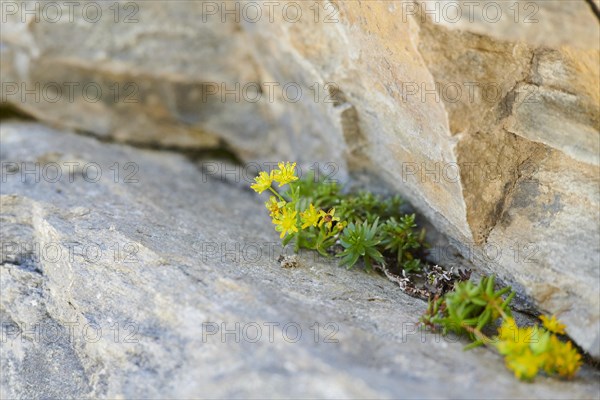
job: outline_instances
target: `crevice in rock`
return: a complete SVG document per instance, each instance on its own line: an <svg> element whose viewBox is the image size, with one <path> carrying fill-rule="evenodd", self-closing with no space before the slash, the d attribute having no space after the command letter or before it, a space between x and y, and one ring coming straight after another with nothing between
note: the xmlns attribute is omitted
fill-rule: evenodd
<svg viewBox="0 0 600 400"><path fill-rule="evenodd" d="M4 264L18 269L24 271L32 273L41 276L45 275L44 274L43 270L39 267L30 254L24 255L26 254L19 254L13 262L8 262L4 260L1 262Z"/></svg>
<svg viewBox="0 0 600 400"><path fill-rule="evenodd" d="M176 153L181 154L193 162L209 159L214 160L224 160L232 163L236 165L241 165L243 163L237 152L233 150L227 141L221 138L217 146L211 147L186 148L173 145L166 145L156 142L142 142L131 140L120 140L110 136L100 136L93 132L78 129L73 132L98 141L102 143L124 145L144 150L161 151Z"/></svg>
<svg viewBox="0 0 600 400"><path fill-rule="evenodd" d="M528 66L523 77L515 82L511 88L501 100L498 105L499 114L497 118L499 123L512 115L514 111L514 107L519 94L517 90L521 84L533 84L533 77L537 55L535 50L532 50Z"/></svg>
<svg viewBox="0 0 600 400"><path fill-rule="evenodd" d="M70 129L73 133L90 138L102 143L124 145L145 150L162 151L178 153L193 161L208 159L215 159L226 160L237 165L243 164L241 159L225 139L219 138L217 146L187 148L175 145L167 145L156 142L152 142L118 139L112 136L108 136L100 135L94 132L81 129ZM17 120L25 122L38 122L46 126L52 126L52 125L39 120L30 114L9 104L4 103L0 105L0 121L11 120Z"/></svg>
<svg viewBox="0 0 600 400"><path fill-rule="evenodd" d="M0 121L12 120L31 121L36 121L37 119L32 115L8 103L0 103Z"/></svg>
<svg viewBox="0 0 600 400"><path fill-rule="evenodd" d="M600 9L596 3L595 4L594 0L585 0L586 2L590 7L592 11L598 20L600 21Z"/></svg>

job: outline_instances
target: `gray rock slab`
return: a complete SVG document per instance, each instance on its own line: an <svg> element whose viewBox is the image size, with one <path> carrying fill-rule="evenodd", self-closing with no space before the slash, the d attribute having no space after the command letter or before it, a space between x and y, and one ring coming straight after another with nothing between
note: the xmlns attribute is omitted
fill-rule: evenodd
<svg viewBox="0 0 600 400"><path fill-rule="evenodd" d="M541 377L531 384L518 382L504 366L501 358L488 348L463 352L464 341L417 332L415 324L427 304L402 293L395 284L378 275L340 268L334 263L301 253L299 267L285 270L276 260L282 251L259 196L249 190L214 179L205 179L192 162L177 154L136 149L107 143L31 123L2 123L1 132L2 189L1 208L2 255L0 317L2 325L0 396L4 398L284 398L598 398L600 372L586 365L573 382ZM60 180L51 171L62 169ZM36 167L41 177L36 183Z"/></svg>

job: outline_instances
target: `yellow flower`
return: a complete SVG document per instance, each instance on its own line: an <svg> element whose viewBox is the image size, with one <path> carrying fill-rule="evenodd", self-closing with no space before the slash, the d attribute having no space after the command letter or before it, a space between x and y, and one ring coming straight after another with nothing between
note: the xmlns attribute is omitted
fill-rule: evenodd
<svg viewBox="0 0 600 400"><path fill-rule="evenodd" d="M518 329L518 327L514 319L510 317L504 319L499 329L499 338L503 340L515 340Z"/></svg>
<svg viewBox="0 0 600 400"><path fill-rule="evenodd" d="M285 206L286 202L284 201L278 201L276 197L272 196L271 196L269 200L270 201L265 202L266 209L267 208L270 212L269 216L274 217L280 213L282 208Z"/></svg>
<svg viewBox="0 0 600 400"><path fill-rule="evenodd" d="M341 232L347 225L347 221L340 221L342 222L338 222L335 226L336 229Z"/></svg>
<svg viewBox="0 0 600 400"><path fill-rule="evenodd" d="M335 212L335 208L333 208L326 213L322 210L319 211L319 217L321 218L318 224L319 227L322 227L324 223L325 225L328 229L331 229L333 222L340 221L340 218L334 216Z"/></svg>
<svg viewBox="0 0 600 400"><path fill-rule="evenodd" d="M544 357L541 357L535 354L529 349L525 349L522 353L514 355L510 355L506 357L506 366L511 370L512 370L517 378L525 380L530 380L534 378L543 364Z"/></svg>
<svg viewBox="0 0 600 400"><path fill-rule="evenodd" d="M281 213L273 219L273 222L276 226L276 230L281 233L280 238L282 238L288 233L298 232L298 229L296 225L297 219L297 211L291 210L287 207L284 207Z"/></svg>
<svg viewBox="0 0 600 400"><path fill-rule="evenodd" d="M581 356L573 346L571 342L561 342L556 335L552 335L550 349L548 356L548 360L545 365L545 370L548 374L557 373L564 377L570 378L574 376L582 364Z"/></svg>
<svg viewBox="0 0 600 400"><path fill-rule="evenodd" d="M254 178L254 179L256 183L252 185L251 186L252 189L259 193L259 194L268 189L271 185L273 180L274 180L272 171L269 175L267 172L261 171L258 176Z"/></svg>
<svg viewBox="0 0 600 400"><path fill-rule="evenodd" d="M317 226L317 223L319 218L319 214L316 210L313 204L311 203L308 209L303 212L300 214L302 223L304 224L300 228L304 229L311 226Z"/></svg>
<svg viewBox="0 0 600 400"><path fill-rule="evenodd" d="M543 315L539 317L542 322L544 327L548 330L554 333L561 334L566 334L565 330L566 326L559 321L554 314L550 318L544 315Z"/></svg>
<svg viewBox="0 0 600 400"><path fill-rule="evenodd" d="M498 331L499 332L498 339L495 345L500 354L507 355L519 354L529 348L529 344L533 333L529 328L519 328L516 324L513 318L508 317L504 320Z"/></svg>
<svg viewBox="0 0 600 400"><path fill-rule="evenodd" d="M279 187L299 179L295 175L295 171L296 163L292 163L288 162L286 163L280 162L278 164L279 170L273 171L273 180L279 183Z"/></svg>
<svg viewBox="0 0 600 400"><path fill-rule="evenodd" d="M519 328L513 318L507 317L503 322L499 330L498 341L495 346L501 354L505 355L506 366L514 373L517 378L525 380L531 380L536 376L540 368L544 367L547 358L547 354L543 352L532 351L532 346L536 346L540 340L540 330L536 327L531 327Z"/></svg>
<svg viewBox="0 0 600 400"><path fill-rule="evenodd" d="M581 356L573 346L571 342L561 342L556 335L551 333L550 330L564 332L564 325L560 324L555 318L542 317L541 319L548 331L538 326L519 328L513 318L506 318L499 329L498 340L496 347L501 354L505 355L506 364L508 368L512 370L518 379L531 380L542 368L548 375L557 374L566 377L573 377L582 364Z"/></svg>

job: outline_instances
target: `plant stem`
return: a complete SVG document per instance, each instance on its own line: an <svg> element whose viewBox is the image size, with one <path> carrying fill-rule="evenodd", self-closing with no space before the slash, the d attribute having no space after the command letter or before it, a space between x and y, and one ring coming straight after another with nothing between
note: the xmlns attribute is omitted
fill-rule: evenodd
<svg viewBox="0 0 600 400"><path fill-rule="evenodd" d="M475 335L479 340L485 344L491 343L492 341L491 339L484 334L479 330L468 325L464 324L462 324L463 328L469 332Z"/></svg>
<svg viewBox="0 0 600 400"><path fill-rule="evenodd" d="M273 193L282 201L286 201L280 194L271 187L267 188Z"/></svg>

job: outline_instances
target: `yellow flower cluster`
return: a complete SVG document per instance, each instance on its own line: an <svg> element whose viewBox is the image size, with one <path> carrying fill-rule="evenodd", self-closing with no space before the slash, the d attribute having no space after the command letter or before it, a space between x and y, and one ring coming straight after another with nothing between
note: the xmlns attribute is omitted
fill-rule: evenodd
<svg viewBox="0 0 600 400"><path fill-rule="evenodd" d="M279 170L273 170L273 180L278 183L279 183L279 187L285 186L284 185L298 180L298 176L295 176L295 171L296 163L292 163L288 162L286 163L280 162L278 164Z"/></svg>
<svg viewBox="0 0 600 400"><path fill-rule="evenodd" d="M544 315L543 314L540 318L545 328L549 331L558 334L563 334L563 336L566 332L565 333L566 326L558 321L555 315L554 315L550 318Z"/></svg>
<svg viewBox="0 0 600 400"><path fill-rule="evenodd" d="M250 187L258 193L261 193L271 187L273 180L273 171L270 172L272 173L266 173L268 172L261 171L258 176L254 178L254 179L256 183L252 185Z"/></svg>
<svg viewBox="0 0 600 400"><path fill-rule="evenodd" d="M281 210L281 212L275 216L274 216L272 221L275 226L276 224L276 231L281 232L280 238L283 238L287 233L291 233L298 232L297 223L297 212L290 207L284 206Z"/></svg>
<svg viewBox="0 0 600 400"><path fill-rule="evenodd" d="M581 356L573 346L571 342L563 342L555 334L564 334L565 326L558 321L555 316L550 317L542 316L541 319L546 329L537 326L529 327L518 327L513 318L505 318L498 332L496 347L500 353L504 355L507 367L512 370L517 378L525 380L532 380L541 370L550 375L556 374L568 378L573 377L582 364Z"/></svg>
<svg viewBox="0 0 600 400"><path fill-rule="evenodd" d="M276 230L281 233L280 238L283 238L286 234L298 232L297 218L298 212L293 209L293 205L284 201L278 202L275 197L271 197L269 201L265 203L266 208L269 209L273 224L276 225ZM320 227L324 225L332 233L333 222L337 222L334 231L339 233L346 226L346 222L339 222L340 218L335 216L335 208L326 212L322 210L317 210L312 202L305 211L300 212L300 220L301 224L300 229L304 230L311 227Z"/></svg>
<svg viewBox="0 0 600 400"><path fill-rule="evenodd" d="M263 171L254 179L256 183L250 186L252 189L259 193L261 193L266 190L270 189L273 182L279 183L279 188L298 179L298 178L295 174L296 163L287 162L287 163L280 162L278 165L279 170L273 170L269 173Z"/></svg>
<svg viewBox="0 0 600 400"><path fill-rule="evenodd" d="M301 229L305 229L311 226L317 226L318 221L320 216L320 212L322 212L323 211L317 212L317 211L312 203L311 202L308 209L301 213L301 220L303 224L302 223Z"/></svg>
<svg viewBox="0 0 600 400"><path fill-rule="evenodd" d="M280 214L283 208L286 204L286 202L277 200L277 198L271 195L269 201L265 203L266 208L268 209L270 213L269 215L273 218L274 218Z"/></svg>
<svg viewBox="0 0 600 400"><path fill-rule="evenodd" d="M263 171L254 179L255 183L251 185L252 189L259 193L269 190L276 196L271 196L265 204L276 230L280 233L280 238L284 238L287 234L291 234L299 232L298 216L301 224L300 229L304 230L311 227L322 227L324 224L330 235L341 231L347 224L340 222L340 218L335 216L335 210L334 208L326 212L322 210L317 210L312 202L307 209L299 213L296 209L296 205L294 201L288 202L278 193L272 188L273 182L279 183L279 187L295 182L298 178L295 174L296 163L285 162L279 162L277 170L274 170L269 173ZM335 222L336 229L332 231Z"/></svg>

